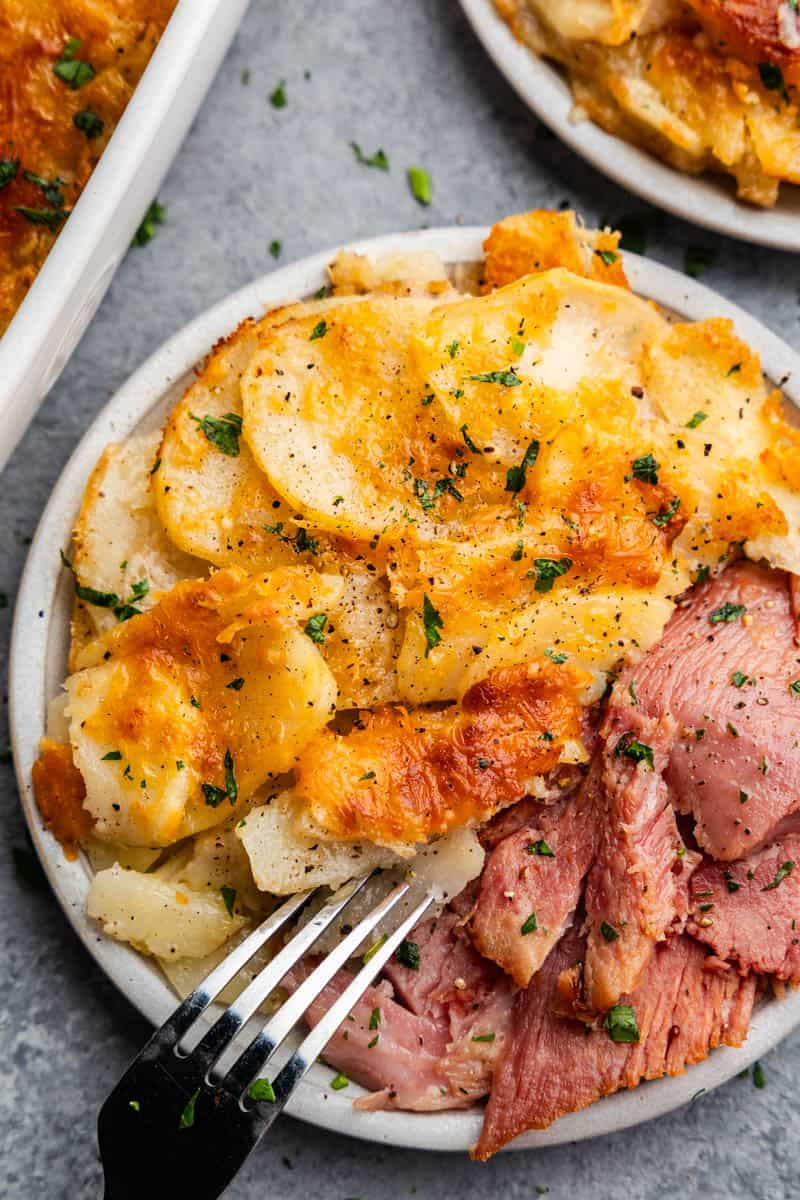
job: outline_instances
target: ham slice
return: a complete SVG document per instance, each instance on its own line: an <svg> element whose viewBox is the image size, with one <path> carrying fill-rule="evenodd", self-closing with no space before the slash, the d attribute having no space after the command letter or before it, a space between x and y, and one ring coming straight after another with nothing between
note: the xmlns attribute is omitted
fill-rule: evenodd
<svg viewBox="0 0 800 1200"><path fill-rule="evenodd" d="M480 879L480 888L470 925L472 940L481 954L499 964L519 986L526 986L566 929L579 902L583 880L595 857L599 832L598 811L601 798L600 772L595 768L575 796L547 809L540 806L529 813L530 822L498 843L489 856Z"/></svg>
<svg viewBox="0 0 800 1200"><path fill-rule="evenodd" d="M416 971L395 961L385 967L386 980L377 987L370 988L328 1044L323 1055L328 1063L371 1090L371 1095L355 1101L358 1107L371 1109L390 1108L424 1111L469 1107L489 1091L495 1062L507 1039L512 999L510 983L494 965L480 958L459 927L459 917L448 909L436 920L423 923L409 937L419 952L419 967ZM313 1028L353 976L341 970L307 1012L306 1020ZM305 963L291 972L283 983L290 991L296 988L314 964Z"/></svg>
<svg viewBox="0 0 800 1200"><path fill-rule="evenodd" d="M743 975L750 971L774 976L779 980L800 983L800 836L789 836L743 860L726 865L706 860L693 876L691 888L692 909L687 931L710 948L719 959L734 964Z"/></svg>
<svg viewBox="0 0 800 1200"><path fill-rule="evenodd" d="M580 1109L621 1088L636 1086L641 1080L682 1073L687 1065L700 1061L718 1044L740 1045L746 1035L755 992L755 979L706 970L704 949L682 934L657 947L639 988L625 1001L632 1007L641 1039L635 1044L616 1043L604 1027L588 1032L586 1026L554 1014L559 975L582 954L582 939L574 926L556 947L529 986L514 999L511 1033L497 1064L482 1133L472 1155L484 1161L525 1130L546 1128L558 1117Z"/></svg>
<svg viewBox="0 0 800 1200"><path fill-rule="evenodd" d="M626 697L626 710L618 714L621 728L629 718L672 718L675 731L664 775L679 811L693 815L697 842L711 857L729 862L744 857L781 833L800 826L800 695L791 685L800 679L800 651L795 641L796 628L788 575L741 561L697 589L671 619L660 642L619 683L615 692Z"/></svg>
<svg viewBox="0 0 800 1200"><path fill-rule="evenodd" d="M675 729L671 718L652 719L635 710L631 713L619 698L621 688L617 685L604 729L606 740L602 768L602 781L605 793L605 811L602 816L597 858L588 876L585 899L587 939L581 1006L591 1013L606 1010L638 985L656 944L681 925L688 912L687 882L700 857L687 849L681 839L662 774ZM649 754L642 758L637 747L645 747Z"/></svg>

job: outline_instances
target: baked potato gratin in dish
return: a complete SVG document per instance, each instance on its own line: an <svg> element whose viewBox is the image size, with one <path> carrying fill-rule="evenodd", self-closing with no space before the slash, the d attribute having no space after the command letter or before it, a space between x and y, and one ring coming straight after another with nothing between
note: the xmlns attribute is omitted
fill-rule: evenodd
<svg viewBox="0 0 800 1200"><path fill-rule="evenodd" d="M564 66L573 92L576 119L588 118L606 130L659 156L680 170L694 174L708 170L734 176L739 198L761 206L775 205L781 182L800 183L800 12L796 0L495 0L496 8L518 38L537 53Z"/></svg>
<svg viewBox="0 0 800 1200"><path fill-rule="evenodd" d="M624 1086L683 1069L721 1043L741 1043L757 993L799 980L800 833L800 650L797 646L800 561L800 436L729 320L678 323L629 290L615 232L584 230L571 213L532 212L497 223L485 243L485 264L448 269L430 252L374 261L342 251L321 293L244 323L214 349L161 430L107 446L89 481L65 563L76 589L68 675L32 774L41 815L71 856L82 846L94 871L87 907L104 931L155 958L183 995L284 895L378 871L352 904L364 912L397 877L409 877L408 910L431 885L440 897L437 915L419 926L325 1051L327 1062L368 1089L359 1106L440 1111L489 1098L478 1157ZM307 1015L313 1024L348 981L342 971ZM282 982L297 988L307 964Z"/></svg>
<svg viewBox="0 0 800 1200"><path fill-rule="evenodd" d="M116 0L112 5L90 0L4 0L0 8L0 256L0 337L16 312L106 146L172 14L176 0Z"/></svg>

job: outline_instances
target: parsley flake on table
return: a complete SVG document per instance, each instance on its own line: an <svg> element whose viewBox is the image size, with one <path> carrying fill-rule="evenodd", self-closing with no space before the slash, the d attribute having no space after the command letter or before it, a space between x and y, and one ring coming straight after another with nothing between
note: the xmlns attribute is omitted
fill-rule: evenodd
<svg viewBox="0 0 800 1200"><path fill-rule="evenodd" d="M282 79L274 89L270 95L269 100L273 107L277 109L282 109L286 107L288 102L286 92L286 81Z"/></svg>
<svg viewBox="0 0 800 1200"><path fill-rule="evenodd" d="M158 226L165 222L167 214L167 208L156 199L151 204L145 214L133 239L133 245L139 247L147 245L155 236Z"/></svg>
<svg viewBox="0 0 800 1200"><path fill-rule="evenodd" d="M366 155L359 144L352 140L350 144L357 162L367 167L379 169L388 172L390 168L389 158L381 147L373 155Z"/></svg>
<svg viewBox="0 0 800 1200"><path fill-rule="evenodd" d="M424 206L429 206L432 201L432 183L430 175L426 169L412 166L408 168L407 174L410 190L417 202Z"/></svg>

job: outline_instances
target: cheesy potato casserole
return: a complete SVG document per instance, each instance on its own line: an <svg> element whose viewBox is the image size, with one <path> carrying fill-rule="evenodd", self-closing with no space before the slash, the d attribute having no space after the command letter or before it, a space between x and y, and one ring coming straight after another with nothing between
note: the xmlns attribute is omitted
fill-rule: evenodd
<svg viewBox="0 0 800 1200"><path fill-rule="evenodd" d="M65 562L76 589L68 674L33 772L41 815L72 856L83 846L94 869L88 910L107 933L156 958L178 991L186 991L282 895L322 884L332 889L379 866L384 879L411 878L407 904L432 884L441 898L440 932L473 915L472 942L493 964L492 1004L530 982L563 932L601 828L634 830L633 816L594 823L599 716L615 678L656 651L692 588L712 586L746 557L800 575L800 433L784 419L780 394L765 383L759 361L726 319L678 322L629 290L615 232L583 229L572 213L533 212L503 220L490 231L481 270L449 269L432 253L371 260L343 251L330 266L330 285L311 298L246 321L214 349L160 430L107 447L90 478ZM492 1036L476 1033L482 1056L470 1083L438 1084L415 1100L386 1092L382 1102L426 1108L470 1103L488 1088ZM480 920L473 888L489 888L503 836L523 838L525 868ZM541 905L566 905L562 913L517 911L524 873L553 859L555 871L584 862L573 883L551 884ZM674 824L647 845L665 847L668 881L648 894L665 899L701 857L682 842ZM662 768L637 724L645 708L631 715L608 770ZM652 941L633 947L634 916L619 990L630 990ZM729 602L711 618L727 627L746 610ZM570 983L580 1021L591 1006ZM568 836L588 848L561 856ZM540 831L516 833L524 814ZM652 913L641 928L664 930Z"/></svg>
<svg viewBox="0 0 800 1200"><path fill-rule="evenodd" d="M741 199L766 207L776 203L781 182L800 183L800 14L794 0L495 0L497 8L517 36L536 52L564 66L573 91L576 117L588 117L606 130L655 153L682 171L696 174L707 170L732 175Z"/></svg>
<svg viewBox="0 0 800 1200"><path fill-rule="evenodd" d="M0 331L1 337L29 288L100 157L172 13L176 0L120 0L110 5L91 0L5 0L0 9Z"/></svg>

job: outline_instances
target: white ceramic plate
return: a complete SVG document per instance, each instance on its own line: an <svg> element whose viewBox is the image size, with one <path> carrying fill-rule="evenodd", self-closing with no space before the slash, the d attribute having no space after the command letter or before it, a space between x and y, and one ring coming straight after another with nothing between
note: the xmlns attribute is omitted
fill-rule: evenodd
<svg viewBox="0 0 800 1200"><path fill-rule="evenodd" d="M4 432L0 446L0 471L6 462L50 388L54 384L99 305L149 203L155 195L213 79L250 0L179 0L165 31L89 181L29 291L0 342L0 420Z"/></svg>
<svg viewBox="0 0 800 1200"><path fill-rule="evenodd" d="M72 582L60 565L59 549L66 550L87 479L101 451L109 442L158 425L209 348L245 317L311 294L326 281L325 268L335 251L326 251L257 280L205 312L165 344L123 386L87 431L54 489L33 541L19 591L13 631L9 681L11 734L20 793L30 831L47 876L76 931L99 965L138 1009L154 1024L162 1023L177 1001L158 970L132 949L101 935L84 913L90 870L83 859L70 863L40 820L30 785L31 768L45 724L47 700L57 694L65 674ZM519 1147L552 1145L619 1130L665 1113L732 1077L800 1024L800 990L782 1001L764 1004L756 1014L744 1049L721 1048L682 1077L661 1080L608 1098L582 1112L564 1117L547 1131L527 1134L514 1144ZM334 1093L326 1087L334 1072L316 1065L288 1108L289 1113L321 1126L370 1140L425 1149L464 1151L476 1140L481 1122L480 1110L442 1114L364 1113L351 1108L356 1086ZM733 319L741 336L761 354L766 375L783 383L792 402L800 404L800 357L754 319L703 286L659 264L628 254L624 261L634 290L693 320L719 314ZM458 227L383 237L348 247L375 255L416 250L435 250L449 263L480 261L486 229Z"/></svg>
<svg viewBox="0 0 800 1200"><path fill-rule="evenodd" d="M500 71L538 117L556 133L568 146L613 180L654 205L690 222L742 240L788 251L800 251L800 187L782 186L778 203L773 209L760 209L737 200L733 184L722 177L686 175L587 120L575 123L570 118L573 102L565 77L553 64L539 57L515 38L507 24L499 16L492 0L459 0L474 31Z"/></svg>

